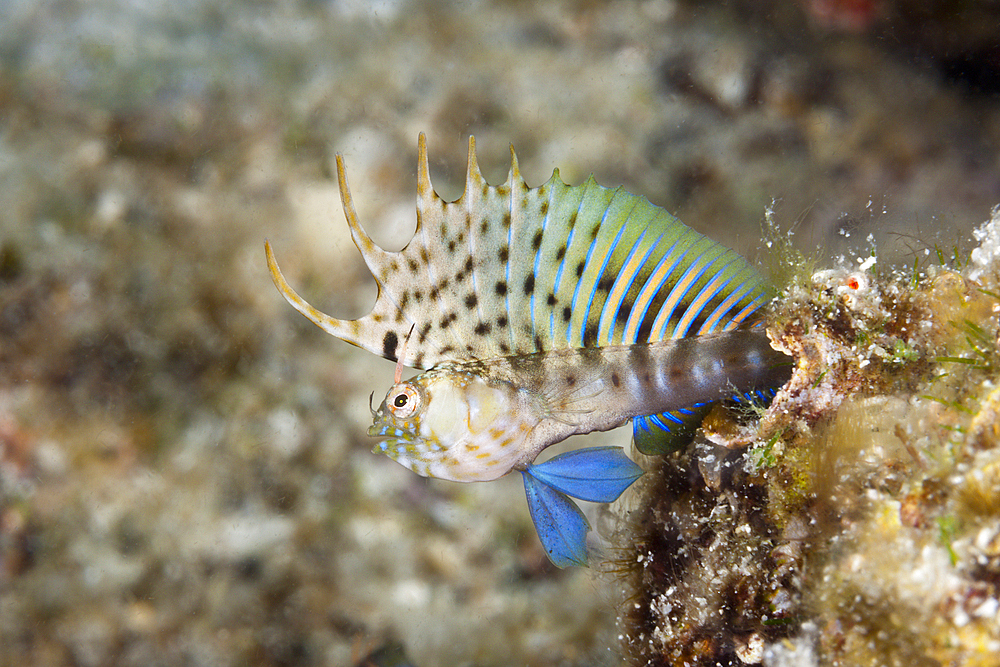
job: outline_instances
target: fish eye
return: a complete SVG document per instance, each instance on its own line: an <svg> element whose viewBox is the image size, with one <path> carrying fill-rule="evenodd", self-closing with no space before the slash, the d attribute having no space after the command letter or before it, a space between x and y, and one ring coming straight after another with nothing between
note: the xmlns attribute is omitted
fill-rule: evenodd
<svg viewBox="0 0 1000 667"><path fill-rule="evenodd" d="M414 386L407 384L400 384L392 388L389 392L386 403L389 410L393 417L400 419L405 419L413 415L419 407L420 401L420 395Z"/></svg>

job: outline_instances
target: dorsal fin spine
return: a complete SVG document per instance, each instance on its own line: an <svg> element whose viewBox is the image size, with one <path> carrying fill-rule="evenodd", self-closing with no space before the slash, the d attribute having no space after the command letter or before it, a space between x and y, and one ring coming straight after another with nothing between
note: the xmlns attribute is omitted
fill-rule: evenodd
<svg viewBox="0 0 1000 667"><path fill-rule="evenodd" d="M683 315L675 327L671 337L677 338L686 336L691 325L704 308L718 293L723 287L729 283L730 277L726 275L734 259L729 256L729 262L716 270L715 274L707 284L700 291L685 309Z"/></svg>
<svg viewBox="0 0 1000 667"><path fill-rule="evenodd" d="M617 191L602 187L597 183L592 174L584 183L584 194L580 201L578 217L576 225L581 225L590 218L588 214L593 206L598 206L603 218L611 204ZM583 332L586 326L586 315L580 307L580 295L585 281L578 280L574 289L571 302L572 316L565 333L566 347L582 346ZM580 243L586 243L586 250L583 254L584 274L588 273L587 269L591 266L592 258L597 244L595 238L588 242L581 238ZM567 256L576 254L571 247L567 252ZM575 330L580 332L579 338L574 337Z"/></svg>
<svg viewBox="0 0 1000 667"><path fill-rule="evenodd" d="M519 191L524 189L524 183L520 173L518 161L513 144L510 144L511 161L511 165L507 181L507 184L510 188L511 192L511 196L513 199L515 189Z"/></svg>
<svg viewBox="0 0 1000 667"><path fill-rule="evenodd" d="M633 244L606 300L599 325L598 339L606 344L614 343L615 323L615 318L640 269L648 259L659 239L647 245L643 252L643 246L649 230L646 226Z"/></svg>
<svg viewBox="0 0 1000 667"><path fill-rule="evenodd" d="M326 332L364 349L379 353L377 349L362 343L357 336L357 330L358 326L356 322L337 319L329 316L313 307L300 296L288 283L279 268L270 243L265 241L265 250L268 266L274 283L279 292L292 307Z"/></svg>
<svg viewBox="0 0 1000 667"><path fill-rule="evenodd" d="M651 332L651 340L657 340L666 337L666 329L678 307L690 290L714 262L716 258L708 256L708 252L712 250L714 243L705 237L700 237L684 253L693 255L691 262L686 268L671 290L653 322Z"/></svg>
<svg viewBox="0 0 1000 667"><path fill-rule="evenodd" d="M628 219L631 215L631 211L623 224L619 228L613 241L605 248L603 257L599 261L601 262L600 267L596 274L586 306L583 316L578 340L582 343L586 337L586 330L590 323L590 312L594 305L595 300L600 281L606 271L608 262L610 258L624 234L628 225ZM600 235L592 243L591 249L588 253L588 265L592 259L590 255L594 252L595 247L600 239Z"/></svg>
<svg viewBox="0 0 1000 667"><path fill-rule="evenodd" d="M696 333L699 335L705 333L712 333L721 324L722 320L726 313L749 293L754 286L749 279L745 278L716 308L704 322L700 328ZM723 326L722 330L728 330L729 326Z"/></svg>
<svg viewBox="0 0 1000 667"><path fill-rule="evenodd" d="M560 286L566 262L565 255L557 268L553 284L553 291L557 292ZM556 324L556 312L554 309L550 314L550 340L555 340L556 334L555 328ZM570 229L568 236L567 234L566 245L567 249L572 245L575 229Z"/></svg>
<svg viewBox="0 0 1000 667"><path fill-rule="evenodd" d="M469 140L467 171L464 197L468 197L471 189L469 185L475 185L475 190L481 193L482 185L484 181L478 161L476 152L474 136L470 135Z"/></svg>
<svg viewBox="0 0 1000 667"><path fill-rule="evenodd" d="M767 295L762 293L757 296L738 313L732 319L731 327L727 327L726 330L737 327L747 318L767 301Z"/></svg>
<svg viewBox="0 0 1000 667"><path fill-rule="evenodd" d="M597 239L604 244L603 256L600 260L600 267L592 284L580 340L584 340L587 329L596 326L592 344L599 344L603 338L600 331L617 281L621 278L626 262L617 261L613 269L615 281L605 294L599 294L600 285L608 276L608 266L612 258L620 257L619 248L623 241L631 243L628 257L632 254L645 236L650 216L646 215L649 204L644 198L633 196L620 187L615 190L615 194L601 222L602 227ZM618 225L619 229L615 237L610 243L605 242L607 235L604 231L604 225L610 216L612 226ZM592 321L591 313L597 309L595 314ZM613 323L610 328L613 336L614 328Z"/></svg>
<svg viewBox="0 0 1000 667"><path fill-rule="evenodd" d="M488 205L484 196L484 190L488 189L481 172L477 157L474 137L470 134L465 188L463 194L455 204L464 208L466 212L466 222L468 231L466 240L469 248L469 256L478 259L473 264L470 277L472 292L477 294L481 293L477 269L481 260L478 256L478 249L476 245L477 234L472 230L475 223L472 216ZM483 320L483 304L481 299L477 299L476 311L479 321ZM486 247L481 250L486 252Z"/></svg>
<svg viewBox="0 0 1000 667"><path fill-rule="evenodd" d="M370 272L380 285L384 282L385 270L391 254L380 247L370 237L360 224L350 191L343 158L343 154L337 153L336 160L338 183L343 209L353 240Z"/></svg>
<svg viewBox="0 0 1000 667"><path fill-rule="evenodd" d="M681 239L679 234L669 249L662 257L642 288L629 315L623 335L623 344L634 344L638 342L638 332L646 318L651 303L666 281L683 259L686 251L676 252Z"/></svg>
<svg viewBox="0 0 1000 667"><path fill-rule="evenodd" d="M429 208L433 204L437 203L438 198L431 183L429 173L429 167L425 134L422 131L418 136L418 155L417 178L418 210ZM418 230L419 232L420 222L418 215Z"/></svg>

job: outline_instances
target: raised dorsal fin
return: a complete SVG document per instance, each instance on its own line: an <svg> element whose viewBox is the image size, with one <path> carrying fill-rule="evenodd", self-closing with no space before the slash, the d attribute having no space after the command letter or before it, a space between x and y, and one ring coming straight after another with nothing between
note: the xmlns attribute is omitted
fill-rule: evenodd
<svg viewBox="0 0 1000 667"><path fill-rule="evenodd" d="M732 329L749 321L752 313L770 297L770 290L760 273L735 252L699 234L645 198L598 185L592 176L576 187L563 183L556 169L548 182L530 189L521 177L513 147L511 169L504 185L489 186L479 171L474 140L471 136L465 191L456 202L444 202L434 191L430 181L425 136L420 134L418 142L417 226L412 239L402 251L386 252L369 237L357 219L341 154L336 157L340 193L352 237L379 286L373 311L358 320L338 320L314 309L286 283L267 244L268 263L277 288L294 307L328 333L394 361L412 327L403 361L404 365L424 369L443 361L463 361L541 352L556 349L630 344Z"/></svg>

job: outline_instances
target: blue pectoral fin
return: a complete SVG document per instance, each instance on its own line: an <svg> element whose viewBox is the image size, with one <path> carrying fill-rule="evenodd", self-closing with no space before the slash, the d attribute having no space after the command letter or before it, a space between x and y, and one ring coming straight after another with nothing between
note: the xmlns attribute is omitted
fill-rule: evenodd
<svg viewBox="0 0 1000 667"><path fill-rule="evenodd" d="M550 487L526 473L522 473L530 513L541 542L551 561L558 567L562 568L572 565L586 566L587 562L586 535L589 529L589 525L581 510L564 494Z"/></svg>
<svg viewBox="0 0 1000 667"><path fill-rule="evenodd" d="M668 454L681 448L687 444L711 407L711 403L656 415L633 417L633 436L636 447L641 453L652 456Z"/></svg>
<svg viewBox="0 0 1000 667"><path fill-rule="evenodd" d="M636 480L643 474L643 470L624 454L622 448L609 446L579 449L559 455L543 463L527 466L527 474L567 495L590 502L613 502Z"/></svg>

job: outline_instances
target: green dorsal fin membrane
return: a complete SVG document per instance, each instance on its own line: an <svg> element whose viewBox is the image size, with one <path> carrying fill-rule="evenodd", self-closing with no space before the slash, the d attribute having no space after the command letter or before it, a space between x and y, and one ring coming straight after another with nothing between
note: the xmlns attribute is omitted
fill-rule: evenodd
<svg viewBox="0 0 1000 667"><path fill-rule="evenodd" d="M513 147L511 169L504 185L492 186L483 181L476 157L474 140L471 136L465 192L456 202L443 202L430 183L425 135L419 134L417 223L413 238L401 252L387 252L374 243L357 221L341 154L336 159L341 198L352 237L379 286L373 311L358 320L341 320L323 314L304 301L283 279L268 244L268 261L276 286L293 306L328 333L394 361L405 347L404 365L424 369L445 361L464 361L535 353L557 349L633 344L727 330L751 323L751 314L772 296L761 274L735 252L699 234L645 198L598 185L592 176L579 186L565 185L556 169L548 182L530 189L521 177Z"/></svg>

